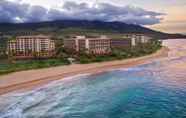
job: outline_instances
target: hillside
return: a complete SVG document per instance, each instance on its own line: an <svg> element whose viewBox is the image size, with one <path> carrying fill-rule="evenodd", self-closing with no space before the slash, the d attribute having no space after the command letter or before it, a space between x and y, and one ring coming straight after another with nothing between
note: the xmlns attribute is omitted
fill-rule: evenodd
<svg viewBox="0 0 186 118"><path fill-rule="evenodd" d="M181 38L186 37L186 36L179 34L169 34L156 31L137 25L121 23L122 22L108 22L96 21L76 20L62 20L58 21L45 22L33 23L22 23L18 24L6 23L0 23L0 32L2 32L2 34L9 34L14 35L25 34L42 33L55 34L59 35L66 34L71 34L75 33L79 34L79 33L83 34L90 33L114 33L118 34L127 33L142 33L147 34L154 37L155 38L161 39L172 38Z"/></svg>

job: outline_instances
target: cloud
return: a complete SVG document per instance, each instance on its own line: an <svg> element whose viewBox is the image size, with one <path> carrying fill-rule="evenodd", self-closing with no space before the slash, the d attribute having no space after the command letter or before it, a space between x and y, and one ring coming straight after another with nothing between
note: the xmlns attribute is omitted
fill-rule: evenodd
<svg viewBox="0 0 186 118"><path fill-rule="evenodd" d="M0 22L15 22L13 23L22 22L33 22L46 21L70 19L77 20L91 20L112 21L118 21L128 23L130 24L147 25L159 24L162 19L163 18L159 18L166 14L145 10L141 8L129 6L122 7L113 5L108 3L103 3L95 4L94 6L90 6L90 5L86 3L66 2L63 5L60 9L47 9L41 6L32 6L28 4L24 4L19 2L15 3L10 1L2 0L0 2Z"/></svg>

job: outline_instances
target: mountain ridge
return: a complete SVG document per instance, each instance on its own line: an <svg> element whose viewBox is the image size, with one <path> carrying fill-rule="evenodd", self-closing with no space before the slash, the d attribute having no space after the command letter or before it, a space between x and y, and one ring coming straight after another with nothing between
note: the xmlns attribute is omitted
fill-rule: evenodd
<svg viewBox="0 0 186 118"><path fill-rule="evenodd" d="M42 33L40 32L47 33L63 33L63 29L64 30L68 28L76 28L92 30L99 30L111 33L141 33L149 35L155 38L159 38L163 39L170 38L185 38L186 36L186 35L178 34L171 34L165 33L158 31L153 30L139 25L132 24L128 24L121 22L106 22L100 21L76 20L58 20L54 21L37 22L33 23L0 23L0 31L2 34L6 34L17 35L26 32Z"/></svg>

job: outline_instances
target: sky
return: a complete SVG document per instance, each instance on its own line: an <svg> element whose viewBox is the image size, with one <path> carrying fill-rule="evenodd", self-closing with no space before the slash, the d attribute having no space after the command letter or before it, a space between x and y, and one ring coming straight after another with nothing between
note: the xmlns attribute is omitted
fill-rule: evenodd
<svg viewBox="0 0 186 118"><path fill-rule="evenodd" d="M140 25L160 31L171 33L186 33L186 0L127 0L0 0L0 22L12 22L16 23L23 22L32 22L47 21L65 19L95 20L110 21L115 21L124 22L130 24L136 24Z"/></svg>

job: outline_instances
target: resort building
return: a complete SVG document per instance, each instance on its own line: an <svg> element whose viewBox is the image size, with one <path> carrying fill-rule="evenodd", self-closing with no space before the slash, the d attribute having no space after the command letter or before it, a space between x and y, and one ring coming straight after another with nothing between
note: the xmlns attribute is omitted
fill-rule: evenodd
<svg viewBox="0 0 186 118"><path fill-rule="evenodd" d="M131 40L132 47L133 46L135 46L139 44L140 43L147 43L153 38L143 34L124 34L123 38L130 38Z"/></svg>
<svg viewBox="0 0 186 118"><path fill-rule="evenodd" d="M68 50L66 51L73 52L84 52L94 54L107 54L111 52L111 49L122 49L126 48L126 49L137 45L141 43L145 43L149 42L151 38L142 34L126 34L121 38L112 38L114 39L109 38L106 36L95 37L77 36L73 37L69 39L64 40L64 48Z"/></svg>
<svg viewBox="0 0 186 118"><path fill-rule="evenodd" d="M52 41L50 36L38 35L32 36L18 36L14 39L10 40L8 43L8 52L9 56L12 56L17 59L34 58L48 58L54 56L55 52L55 44L53 39Z"/></svg>
<svg viewBox="0 0 186 118"><path fill-rule="evenodd" d="M111 42L110 41L111 45L111 48L114 49L121 49L130 48L132 46L132 42L131 38L115 38L110 40Z"/></svg>
<svg viewBox="0 0 186 118"><path fill-rule="evenodd" d="M78 36L74 37L72 39L68 39L64 40L64 47L70 51L83 52L85 52L89 54L91 53L92 54L106 54L110 53L111 49L109 48L111 47L110 44L110 40L109 38L105 36L95 37Z"/></svg>

